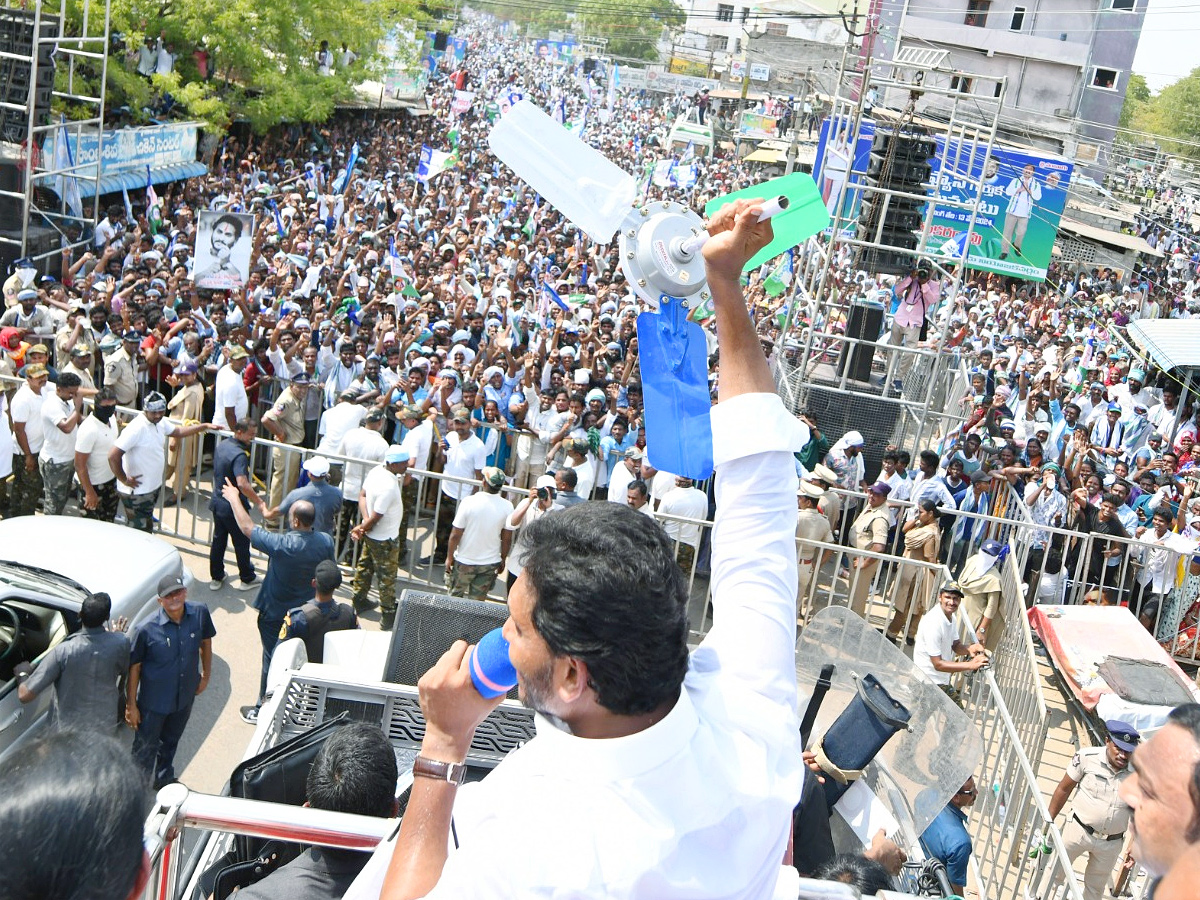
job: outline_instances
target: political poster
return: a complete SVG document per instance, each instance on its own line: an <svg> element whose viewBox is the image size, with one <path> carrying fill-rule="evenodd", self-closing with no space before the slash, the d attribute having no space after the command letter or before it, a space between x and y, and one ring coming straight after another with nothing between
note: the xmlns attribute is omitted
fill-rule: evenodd
<svg viewBox="0 0 1200 900"><path fill-rule="evenodd" d="M241 290L248 282L255 223L255 217L248 214L201 210L198 219L193 270L193 282L197 288L217 290Z"/></svg>
<svg viewBox="0 0 1200 900"><path fill-rule="evenodd" d="M573 63L577 44L572 42L545 40L537 40L534 46L535 53L539 59L548 60L554 62Z"/></svg>
<svg viewBox="0 0 1200 900"><path fill-rule="evenodd" d="M841 208L846 224L843 228L843 236L852 233L854 222L858 215L862 199L861 190L846 185L851 171L862 172L867 169L875 128L874 120L863 119L857 136L851 135L852 121L843 119L838 121L832 139L830 135L832 119L826 118L821 123L812 175L828 212L833 216L838 208L838 197L841 192ZM850 184L857 183L857 177Z"/></svg>
<svg viewBox="0 0 1200 900"><path fill-rule="evenodd" d="M1074 164L1056 156L993 146L990 156L984 147L958 149L957 143L938 139L938 156L933 162L935 187L932 196L972 202L976 194L978 179L983 178L983 192L967 259L967 267L1037 281L1044 281L1064 207ZM970 210L935 205L928 244L929 251L950 260L959 257L971 216Z"/></svg>

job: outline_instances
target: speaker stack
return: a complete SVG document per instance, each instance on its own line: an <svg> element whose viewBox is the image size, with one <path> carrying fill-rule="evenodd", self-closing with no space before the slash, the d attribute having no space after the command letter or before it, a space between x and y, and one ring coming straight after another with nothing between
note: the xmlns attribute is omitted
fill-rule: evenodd
<svg viewBox="0 0 1200 900"><path fill-rule="evenodd" d="M860 212L858 238L865 241L874 241L882 217L883 227L879 240L883 248L861 248L859 267L873 273L902 274L912 270L912 257L896 250L916 251L919 241L919 232L922 227L924 200L897 197L866 191ZM936 142L926 134L909 131L880 130L875 133L865 181L869 187L927 195L932 172L930 161L936 153Z"/></svg>
<svg viewBox="0 0 1200 900"><path fill-rule="evenodd" d="M39 45L38 58L33 62L35 35L34 28L35 16L33 11L11 8L0 9L0 51L23 58L0 57L0 96L7 103L27 107L31 83L35 93L35 122L39 122L49 113L55 73L52 44ZM24 141L27 135L28 121L26 111L0 109L0 140L16 143ZM41 21L40 28L43 39L53 38L55 33L53 21Z"/></svg>

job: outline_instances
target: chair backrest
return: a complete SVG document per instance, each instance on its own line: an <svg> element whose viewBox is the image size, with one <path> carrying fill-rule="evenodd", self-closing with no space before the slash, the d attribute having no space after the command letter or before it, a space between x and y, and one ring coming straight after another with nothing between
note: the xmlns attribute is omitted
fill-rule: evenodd
<svg viewBox="0 0 1200 900"><path fill-rule="evenodd" d="M463 639L473 644L478 642L486 633L502 625L508 616L507 606L501 604L407 589L401 593L383 680L393 683L415 686L420 676L426 672L456 640ZM508 695L516 697L515 690Z"/></svg>

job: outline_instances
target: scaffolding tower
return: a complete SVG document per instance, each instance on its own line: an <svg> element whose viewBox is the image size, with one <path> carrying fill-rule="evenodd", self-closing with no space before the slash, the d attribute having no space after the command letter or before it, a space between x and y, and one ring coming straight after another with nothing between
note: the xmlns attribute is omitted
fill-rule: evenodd
<svg viewBox="0 0 1200 900"><path fill-rule="evenodd" d="M0 208L20 214L17 223L7 213L0 228L0 258L29 257L42 272L50 268L51 259L65 250L89 244L94 223L98 220L102 155L97 141L87 158L79 158L85 132L93 136L103 134L111 14L107 0L36 0L32 4L0 6L0 151L7 162L15 162L17 177L0 182Z"/></svg>
<svg viewBox="0 0 1200 900"><path fill-rule="evenodd" d="M955 355L929 350L898 350L880 343L877 334L854 340L830 326L839 317L849 321L850 301L876 298L856 295L861 285L841 283L837 275L846 262L873 277L872 259L903 257L928 260L934 276L945 284L946 303L953 303L960 289L969 248L980 241L974 231L984 198L983 166L992 153L1007 84L1005 76L982 75L951 68L948 50L903 47L894 59L867 63L860 68L847 67L848 41L829 111L825 153L841 134L849 154L845 176L830 199L831 228L807 242L797 261L795 293L777 337L772 360L782 397L797 412L807 410L822 419L821 426L832 438L866 421L880 427L873 440L915 450L926 447L953 429L963 417L954 407L963 373ZM878 168L856 168L855 151L860 136L873 127L876 135L934 140L939 145L940 169L921 189L888 188ZM886 241L884 225L893 204L914 205L923 212L913 218L915 246L896 246ZM933 233L934 208L958 211L967 229L950 252L945 235ZM846 356L856 350L868 354L873 375L863 380L847 373ZM901 353L914 354L903 389L892 390L892 376ZM965 200L944 194L949 178L966 185ZM929 333L944 348L949 315L939 318L940 334ZM921 116L915 112L919 100L928 107ZM860 204L871 211L864 217L857 213ZM977 93L966 94L964 85L976 86ZM894 151L885 151L888 166Z"/></svg>

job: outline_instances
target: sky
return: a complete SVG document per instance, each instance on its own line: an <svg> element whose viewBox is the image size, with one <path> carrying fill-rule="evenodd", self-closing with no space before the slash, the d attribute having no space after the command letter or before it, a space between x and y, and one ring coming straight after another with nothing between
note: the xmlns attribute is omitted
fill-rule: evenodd
<svg viewBox="0 0 1200 900"><path fill-rule="evenodd" d="M1145 76L1151 90L1156 91L1185 76L1193 69L1200 66L1200 0L1149 0L1144 26L1133 65L1134 72Z"/></svg>

